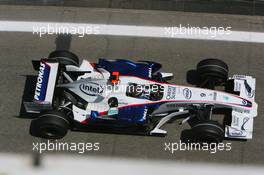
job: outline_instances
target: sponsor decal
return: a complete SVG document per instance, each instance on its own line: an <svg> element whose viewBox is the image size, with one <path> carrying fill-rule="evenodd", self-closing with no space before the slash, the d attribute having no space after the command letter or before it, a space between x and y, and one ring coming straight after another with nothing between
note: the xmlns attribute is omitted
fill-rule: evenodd
<svg viewBox="0 0 264 175"><path fill-rule="evenodd" d="M255 92L255 90L251 90L251 92L247 92L249 91L247 89L246 92L247 97L252 98L254 96Z"/></svg>
<svg viewBox="0 0 264 175"><path fill-rule="evenodd" d="M174 99L175 99L176 93L176 87L170 86L168 86L168 89L166 98L167 100Z"/></svg>
<svg viewBox="0 0 264 175"><path fill-rule="evenodd" d="M243 123L241 127L241 130L245 130L245 124L251 119L249 117L245 117L243 120Z"/></svg>
<svg viewBox="0 0 264 175"><path fill-rule="evenodd" d="M234 75L234 78L237 79L245 79L247 77L244 75Z"/></svg>
<svg viewBox="0 0 264 175"><path fill-rule="evenodd" d="M239 82L235 81L234 87L234 91L240 91L241 87L241 84Z"/></svg>
<svg viewBox="0 0 264 175"><path fill-rule="evenodd" d="M200 95L201 97L205 97L207 95L205 93L201 93Z"/></svg>
<svg viewBox="0 0 264 175"><path fill-rule="evenodd" d="M184 89L183 90L183 95L186 99L190 99L192 96L192 91L190 89L186 88Z"/></svg>
<svg viewBox="0 0 264 175"><path fill-rule="evenodd" d="M119 113L118 108L114 107L115 108L110 108L108 111L108 115L117 115Z"/></svg>
<svg viewBox="0 0 264 175"><path fill-rule="evenodd" d="M233 115L232 118L232 126L239 126L239 118L237 116Z"/></svg>
<svg viewBox="0 0 264 175"><path fill-rule="evenodd" d="M242 105L248 107L252 107L252 102L249 101L245 99L243 100L242 101Z"/></svg>
<svg viewBox="0 0 264 175"><path fill-rule="evenodd" d="M47 85L48 85L48 81L49 75L50 67L43 62L40 62L40 64L38 76L35 90L34 99L34 100L39 101L43 101L45 100Z"/></svg>
<svg viewBox="0 0 264 175"><path fill-rule="evenodd" d="M216 101L217 95L217 93L215 91L213 94L213 100Z"/></svg>
<svg viewBox="0 0 264 175"><path fill-rule="evenodd" d="M234 130L230 132L230 136L236 137L243 136L243 131L238 130Z"/></svg>
<svg viewBox="0 0 264 175"><path fill-rule="evenodd" d="M93 82L88 82L90 83L84 83L80 84L80 90L84 93L91 96L101 95L103 93L104 89L102 86L98 84Z"/></svg>
<svg viewBox="0 0 264 175"><path fill-rule="evenodd" d="M244 80L245 92L248 97L251 98L254 96L255 92L250 86L247 81L248 80Z"/></svg>
<svg viewBox="0 0 264 175"><path fill-rule="evenodd" d="M152 74L152 68L150 67L149 66L148 77L151 78Z"/></svg>
<svg viewBox="0 0 264 175"><path fill-rule="evenodd" d="M147 112L148 112L147 108L144 109L143 118L141 118L145 121L146 120Z"/></svg>
<svg viewBox="0 0 264 175"><path fill-rule="evenodd" d="M242 104L246 106L247 105L247 101L245 99L244 101L243 99Z"/></svg>

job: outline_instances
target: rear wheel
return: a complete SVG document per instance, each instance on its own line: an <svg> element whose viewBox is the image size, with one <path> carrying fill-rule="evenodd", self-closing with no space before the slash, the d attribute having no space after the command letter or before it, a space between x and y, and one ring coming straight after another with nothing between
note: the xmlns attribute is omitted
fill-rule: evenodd
<svg viewBox="0 0 264 175"><path fill-rule="evenodd" d="M207 121L199 122L190 129L188 130L184 130L182 133L181 140L186 141L184 142L199 143L209 143L207 144L214 143L219 143L223 141L224 137L224 130L222 126L218 122L210 120Z"/></svg>
<svg viewBox="0 0 264 175"><path fill-rule="evenodd" d="M67 133L68 129L70 128L70 124L69 120L63 113L56 111L48 111L50 112L41 113L37 119L33 120L32 121L30 127L30 134L33 136L35 136L47 139L60 139L64 137Z"/></svg>
<svg viewBox="0 0 264 175"><path fill-rule="evenodd" d="M59 62L62 65L73 65L78 66L79 64L79 60L78 56L73 53L69 51L63 50L58 50L54 51L50 53L48 58L51 60L55 60Z"/></svg>
<svg viewBox="0 0 264 175"><path fill-rule="evenodd" d="M203 87L211 89L214 89L215 86L224 85L227 80L228 76L228 67L226 63L221 60L212 58L208 58L210 59L206 59L199 62L197 66L197 72L200 79L200 86Z"/></svg>
<svg viewBox="0 0 264 175"><path fill-rule="evenodd" d="M65 67L66 65L70 65L79 66L79 60L78 56L71 52L66 50L56 50L52 52L51 52L48 57L49 60L54 60L58 62L59 64L59 68L57 77L56 84L61 84L69 82L65 76L63 74L66 68ZM70 78L74 80L78 78L76 76L72 76L68 75Z"/></svg>

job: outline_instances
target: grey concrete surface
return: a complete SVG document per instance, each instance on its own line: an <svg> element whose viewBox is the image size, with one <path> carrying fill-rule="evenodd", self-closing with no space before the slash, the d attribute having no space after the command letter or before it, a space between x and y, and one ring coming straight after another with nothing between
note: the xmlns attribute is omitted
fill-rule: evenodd
<svg viewBox="0 0 264 175"><path fill-rule="evenodd" d="M82 38L72 36L69 49L83 59L94 61L101 57L112 58L129 58L133 60L143 59L156 61L163 64L163 70L174 73L175 77L172 82L187 85L186 78L186 71L195 68L197 62L204 58L211 57L220 58L229 64L231 74L249 74L257 78L256 100L259 105L259 114L255 121L253 139L246 142L224 141L232 143L232 151L222 151L212 154L207 151L177 151L172 154L164 150L164 142L179 142L180 131L188 125L180 126L176 123L167 125L168 137L151 137L124 135L92 133L69 132L62 141L71 142L100 142L100 151L85 153L88 155L114 157L123 157L147 159L162 159L185 162L207 162L245 164L264 164L264 154L263 150L264 140L263 127L264 123L263 116L264 95L262 91L264 87L263 70L264 63L263 54L264 45L262 44L216 41L173 39L100 36L86 36ZM26 78L25 75L36 75L31 66L31 60L45 57L56 48L56 36L45 36L41 38L30 33L0 32L0 152L23 153L32 153L32 142L41 141L28 135L30 120L18 118ZM95 13L96 10L82 8L70 9L75 11L75 15L69 14L67 18L63 15L68 8L48 8L36 7L0 6L0 20L40 20L79 22L99 21L105 23L145 24L162 25L170 24L175 25L184 22L196 25L232 25L236 29L248 31L263 31L263 17L232 16L218 15L213 16L219 23L211 19L212 15L202 14L170 12L166 13L153 11L149 12L141 11L100 10ZM155 14L160 17L152 18ZM55 154L58 152L50 152Z"/></svg>

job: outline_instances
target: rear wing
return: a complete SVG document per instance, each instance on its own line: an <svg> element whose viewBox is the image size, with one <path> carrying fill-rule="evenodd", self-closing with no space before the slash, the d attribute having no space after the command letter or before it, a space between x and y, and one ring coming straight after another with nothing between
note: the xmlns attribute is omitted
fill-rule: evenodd
<svg viewBox="0 0 264 175"><path fill-rule="evenodd" d="M246 139L251 139L253 134L253 121L255 116L256 118L257 114L257 104L255 101L255 93L256 79L250 76L242 75L233 75L235 76L229 78L230 82L231 80L233 84L233 91L238 94L241 98L248 100L252 103L252 107L246 110L233 109L232 112L232 119L231 124L230 126L226 126L225 131L225 137L229 138Z"/></svg>
<svg viewBox="0 0 264 175"><path fill-rule="evenodd" d="M52 105L54 91L56 83L58 68L59 63L55 62L54 61L50 62L46 59L42 59L39 63L39 69L36 86L34 96L33 102L24 102L24 106L25 106L27 112L35 112L40 111L46 105L45 109L46 108ZM36 68L35 65L34 68Z"/></svg>

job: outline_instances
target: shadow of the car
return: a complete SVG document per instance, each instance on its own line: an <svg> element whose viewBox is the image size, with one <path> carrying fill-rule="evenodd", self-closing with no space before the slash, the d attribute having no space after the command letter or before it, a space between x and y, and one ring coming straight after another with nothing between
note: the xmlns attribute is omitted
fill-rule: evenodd
<svg viewBox="0 0 264 175"><path fill-rule="evenodd" d="M72 37L72 35L68 34L59 34L56 39L55 42L56 46L56 50L70 50L71 43Z"/></svg>

